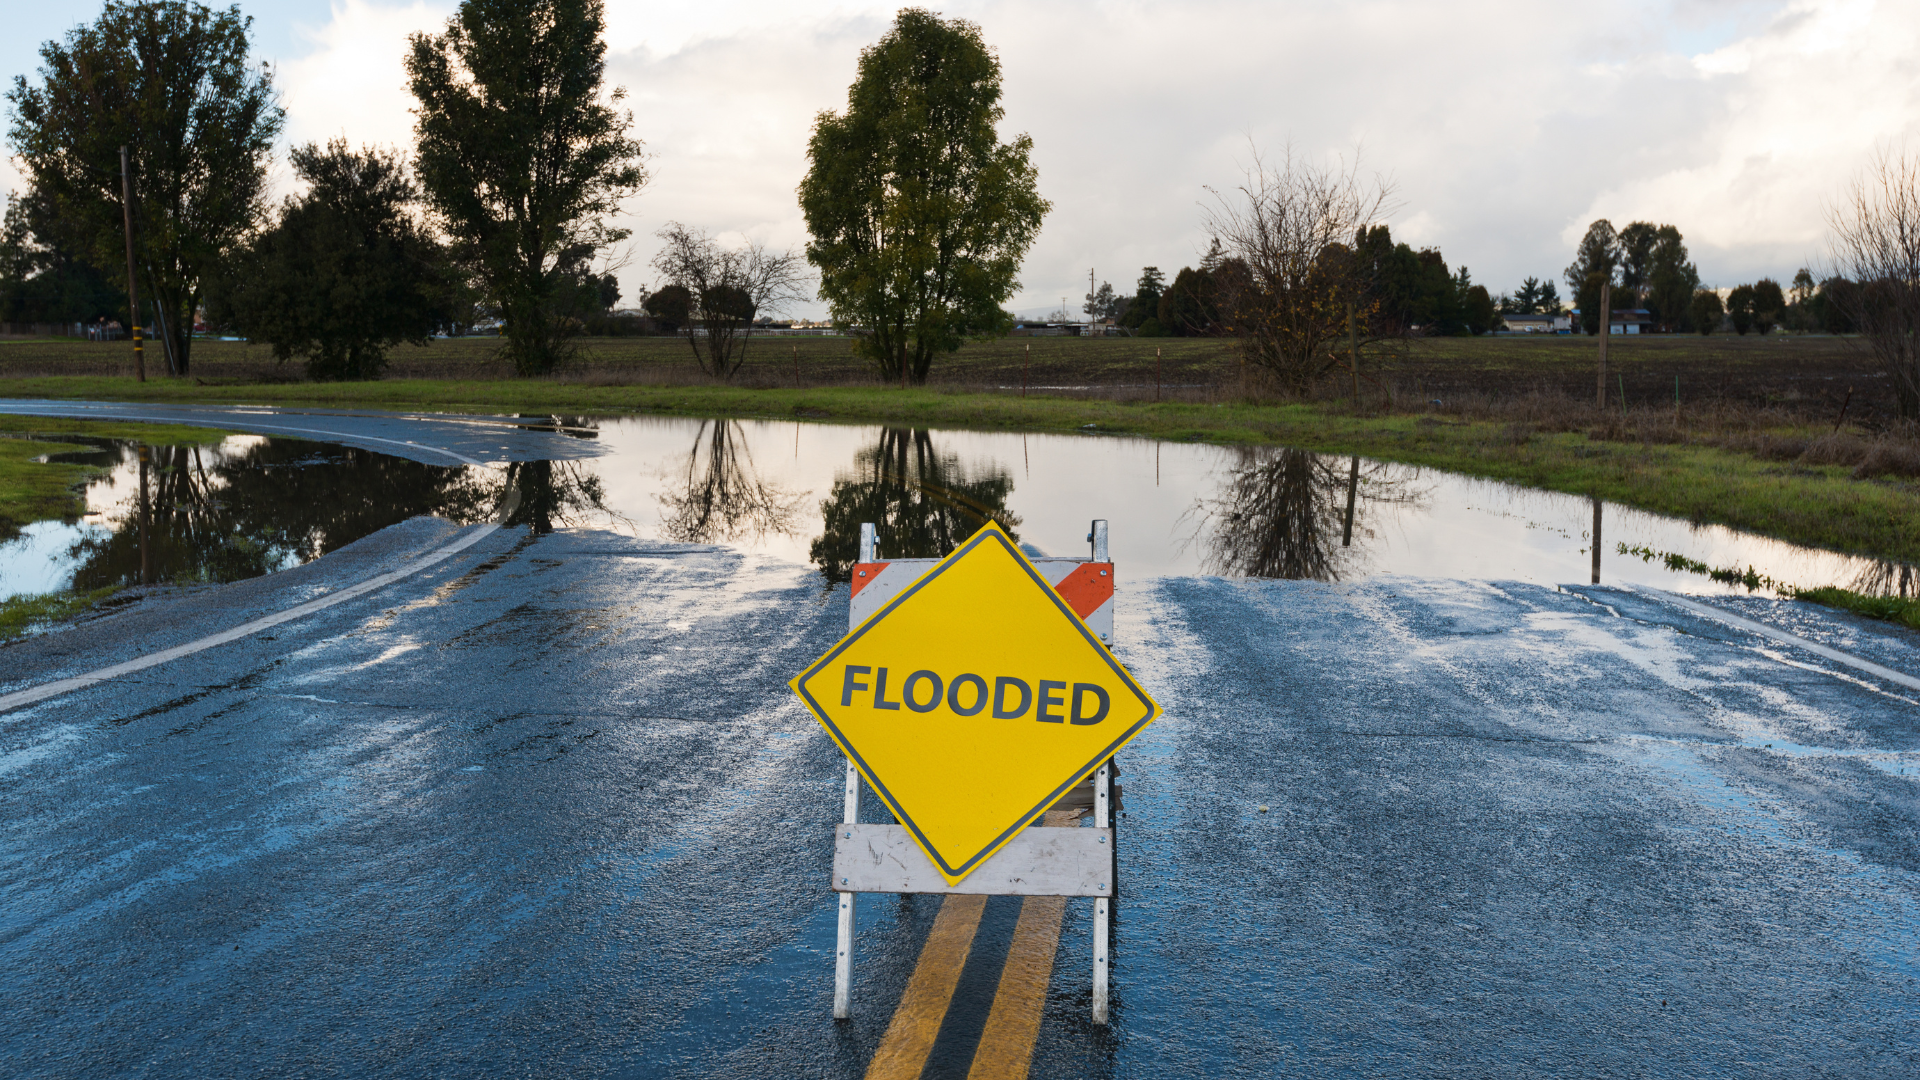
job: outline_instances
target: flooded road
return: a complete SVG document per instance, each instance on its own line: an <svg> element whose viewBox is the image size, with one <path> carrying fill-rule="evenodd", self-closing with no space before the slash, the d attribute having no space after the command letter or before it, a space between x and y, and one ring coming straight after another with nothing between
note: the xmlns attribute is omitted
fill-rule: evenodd
<svg viewBox="0 0 1920 1080"><path fill-rule="evenodd" d="M469 452L483 466L432 466L504 499L472 511L514 521L420 574L218 649L0 715L0 1049L13 1075L864 1076L942 907L935 897L862 896L853 1020L831 1020L835 900L826 883L843 761L783 684L846 629L836 522L887 521L897 548L942 542L972 514L1006 515L1035 549L1076 555L1090 516L1114 518L1116 652L1167 711L1124 755L1111 1027L1088 1024L1089 904L1069 903L1033 1043L1032 1076L1899 1076L1920 1072L1920 692L1832 660L1835 653L1920 675L1917 635L1699 579L1700 603L1802 639L1803 648L1704 616L1640 585L1588 582L1579 500L1492 502L1471 482L1360 463L1352 545L1342 545L1352 462L1197 447L1153 487L1152 445L1101 439L1031 439L1032 476L990 436L738 424L749 463L715 446L715 425L633 423L541 438L602 448L546 470ZM285 568L220 587L185 591L0 649L0 694L205 635L356 581L485 526L414 517L307 557L314 541L288 542ZM1714 565L1770 550L1752 538L1643 531L1621 514L1621 541L1673 544ZM1109 467L1104 487L1041 481L1076 462ZM782 435L833 464L781 473ZM1004 908L988 904L978 942L1012 933ZM1478 557L1486 575L1416 571ZM965 1060L936 1059L920 1075L965 1075ZM1525 556L1543 581L1498 569Z"/></svg>

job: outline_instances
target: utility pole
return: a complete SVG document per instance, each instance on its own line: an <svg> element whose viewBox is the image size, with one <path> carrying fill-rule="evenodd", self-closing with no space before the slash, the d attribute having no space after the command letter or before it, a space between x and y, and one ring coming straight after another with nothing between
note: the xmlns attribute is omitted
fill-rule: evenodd
<svg viewBox="0 0 1920 1080"><path fill-rule="evenodd" d="M1360 381L1358 343L1355 306L1350 299L1346 305L1346 311L1349 331L1350 361L1352 372L1354 407L1357 412L1360 406Z"/></svg>
<svg viewBox="0 0 1920 1080"><path fill-rule="evenodd" d="M1596 407L1603 411L1606 407L1606 393L1605 378L1607 371L1607 351L1610 332L1610 320L1611 284L1610 278L1603 282L1600 296L1598 362Z"/></svg>
<svg viewBox="0 0 1920 1080"><path fill-rule="evenodd" d="M1088 313L1088 336L1092 337L1096 312L1094 311L1096 290L1094 285L1095 277L1095 270L1091 267L1089 273Z"/></svg>
<svg viewBox="0 0 1920 1080"><path fill-rule="evenodd" d="M123 185L123 216L128 276L128 291L130 315L130 328L133 344L137 381L145 382L144 360L138 311L138 302L131 216L130 172L127 146L120 147Z"/></svg>

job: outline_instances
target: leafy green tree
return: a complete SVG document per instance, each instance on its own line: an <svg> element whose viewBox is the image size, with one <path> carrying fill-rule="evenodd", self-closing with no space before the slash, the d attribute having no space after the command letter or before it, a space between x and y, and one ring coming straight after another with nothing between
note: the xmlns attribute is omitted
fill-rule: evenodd
<svg viewBox="0 0 1920 1080"><path fill-rule="evenodd" d="M1742 285L1731 290L1726 301L1727 314L1737 334L1744 336L1755 324L1755 290L1753 285Z"/></svg>
<svg viewBox="0 0 1920 1080"><path fill-rule="evenodd" d="M642 144L628 135L632 114L619 109L625 89L604 93L605 49L601 0L465 0L441 35L413 34L405 61L410 88L417 101L417 171L429 205L440 215L461 254L472 261L489 302L504 316L505 352L521 376L548 373L572 354L571 343L599 290L582 288L582 266L630 233L608 223L621 201L643 187Z"/></svg>
<svg viewBox="0 0 1920 1080"><path fill-rule="evenodd" d="M1851 334L1859 330L1852 314L1858 309L1860 291L1858 285L1844 277L1830 277L1821 282L1811 303L1819 328L1831 334Z"/></svg>
<svg viewBox="0 0 1920 1080"><path fill-rule="evenodd" d="M1574 304L1581 314L1580 325L1585 334L1601 333L1599 308L1603 284L1615 280L1620 257L1619 239L1608 219L1599 219L1592 223L1580 242L1574 263L1567 268L1564 275L1572 293Z"/></svg>
<svg viewBox="0 0 1920 1080"><path fill-rule="evenodd" d="M1779 282L1764 277L1753 285L1753 315L1755 328L1763 335L1770 332L1783 319L1787 304Z"/></svg>
<svg viewBox="0 0 1920 1080"><path fill-rule="evenodd" d="M1702 335L1709 335L1717 330L1725 313L1722 301L1717 292L1707 289L1701 289L1696 291L1691 299L1689 307L1689 317L1692 328Z"/></svg>
<svg viewBox="0 0 1920 1080"><path fill-rule="evenodd" d="M290 163L309 191L285 202L279 222L240 253L210 300L209 314L254 339L270 343L278 360L304 356L309 376L317 380L378 379L385 365L387 350L403 341L426 345L435 327L434 299L444 280L442 251L417 220L417 190L398 155L374 149L355 152L341 139L324 146L309 144L293 149Z"/></svg>
<svg viewBox="0 0 1920 1080"><path fill-rule="evenodd" d="M1683 331L1691 327L1691 302L1700 284L1699 274L1689 259L1682 235L1673 225L1662 225L1656 231L1648 257L1644 303L1655 321L1670 331Z"/></svg>
<svg viewBox="0 0 1920 1080"><path fill-rule="evenodd" d="M996 126L1003 116L1000 64L974 23L943 19L924 9L906 8L879 42L863 50L845 114L819 113L809 145L810 168L799 188L799 201L812 237L806 257L821 273L820 293L838 322L856 328L855 350L875 364L882 379L924 383L935 354L954 352L968 338L1004 332L1010 321L1002 306L1019 286L1015 275L1051 204L1039 195L1029 136L999 143Z"/></svg>
<svg viewBox="0 0 1920 1080"><path fill-rule="evenodd" d="M43 43L38 86L20 76L7 96L13 110L9 138L35 194L76 240L86 261L101 269L125 266L120 149L127 147L132 177L135 256L142 300L156 305L162 318L155 330L174 374L189 372L193 321L207 277L255 226L261 214L271 145L283 125L269 69L248 62L250 20L235 6L219 12L188 0L109 1L96 22L69 30L65 40ZM150 323L144 310L135 322Z"/></svg>

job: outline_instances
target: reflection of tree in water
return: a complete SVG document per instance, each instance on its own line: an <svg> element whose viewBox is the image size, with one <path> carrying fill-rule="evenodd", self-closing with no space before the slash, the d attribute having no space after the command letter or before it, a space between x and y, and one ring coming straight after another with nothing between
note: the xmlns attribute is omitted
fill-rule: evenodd
<svg viewBox="0 0 1920 1080"><path fill-rule="evenodd" d="M1192 511L1202 522L1194 540L1204 539L1202 566L1206 573L1289 579L1338 580L1360 549L1350 545L1351 537L1372 538L1373 530L1365 524L1368 512L1384 505L1415 505L1425 496L1381 464L1361 466L1357 459L1335 458L1289 448L1245 449L1216 496L1199 501Z"/></svg>
<svg viewBox="0 0 1920 1080"><path fill-rule="evenodd" d="M926 429L885 428L875 447L857 454L852 471L838 475L823 506L824 533L813 542L809 556L831 582L849 581L858 554L860 524L875 522L881 558L942 558L991 519L1013 534L1021 520L1005 508L1014 483L1009 472L994 465L972 476L955 455L937 452Z"/></svg>
<svg viewBox="0 0 1920 1080"><path fill-rule="evenodd" d="M1858 574L1850 587L1853 591L1870 596L1884 596L1906 598L1920 596L1920 580L1911 564L1879 560Z"/></svg>
<svg viewBox="0 0 1920 1080"><path fill-rule="evenodd" d="M505 496L507 489L517 489L519 498L506 520L507 525L529 525L535 534L548 534L557 527L569 527L582 523L588 513L613 514L604 502L604 487L600 478L574 461L531 461L510 463L506 469L504 482L493 488L498 496Z"/></svg>
<svg viewBox="0 0 1920 1080"><path fill-rule="evenodd" d="M704 420L688 457L684 489L659 497L668 512L661 526L670 539L700 543L746 535L756 537L793 532L793 521L804 493L794 494L762 481L755 472L743 430L735 421Z"/></svg>
<svg viewBox="0 0 1920 1080"><path fill-rule="evenodd" d="M73 587L83 589L142 581L223 582L255 576L317 557L412 516L434 513L463 524L485 519L501 493L498 480L457 468L429 465L359 449L285 440L261 442L222 457L194 447L153 446L147 471L147 519L142 530L139 495L134 493L117 512L122 520L111 535L79 541L71 551L78 563ZM125 444L112 453L121 463L135 458L137 449ZM142 555L143 531L147 548L144 574Z"/></svg>

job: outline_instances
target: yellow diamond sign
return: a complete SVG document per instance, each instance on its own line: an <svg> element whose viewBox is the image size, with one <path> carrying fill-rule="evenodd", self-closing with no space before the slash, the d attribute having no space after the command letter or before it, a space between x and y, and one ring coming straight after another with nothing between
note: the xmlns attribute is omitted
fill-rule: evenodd
<svg viewBox="0 0 1920 1080"><path fill-rule="evenodd" d="M999 527L990 523L850 633L789 684L912 835L949 884L955 885L1161 714L1158 707Z"/></svg>

